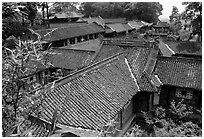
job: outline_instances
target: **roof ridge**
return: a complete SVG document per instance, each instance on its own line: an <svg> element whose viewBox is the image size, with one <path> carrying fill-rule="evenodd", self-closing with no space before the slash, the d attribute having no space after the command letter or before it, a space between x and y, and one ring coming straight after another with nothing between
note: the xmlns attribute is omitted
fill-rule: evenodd
<svg viewBox="0 0 204 139"><path fill-rule="evenodd" d="M93 25L93 23L88 23L90 24L82 24L70 26L64 27L66 26L62 27L57 27L45 29L34 30L37 31L44 31L58 29L60 29L69 28L77 27L81 26L79 27L84 26Z"/></svg>
<svg viewBox="0 0 204 139"><path fill-rule="evenodd" d="M202 59L191 58L187 57L178 57L174 56L172 57L158 56L158 60L162 60L166 59L171 60L187 60L191 61L189 60L194 61L202 61Z"/></svg>
<svg viewBox="0 0 204 139"><path fill-rule="evenodd" d="M63 50L72 51L76 51L89 52L96 52L94 50L90 50L80 49L76 49L66 48L60 47L62 48L59 47L57 47L52 50L57 50L55 51L59 50Z"/></svg>
<svg viewBox="0 0 204 139"><path fill-rule="evenodd" d="M92 59L91 64L92 64L94 60L95 60L102 48L104 44L104 40L102 40L100 44L99 48L95 53Z"/></svg>
<svg viewBox="0 0 204 139"><path fill-rule="evenodd" d="M88 66L77 71L62 78L54 81L54 87L55 86L56 87L60 85L62 85L72 80L73 79L74 79L82 74L89 72L95 69L97 69L102 66L115 60L124 53L118 53L114 55L103 60ZM52 85L53 83L49 83L48 85Z"/></svg>

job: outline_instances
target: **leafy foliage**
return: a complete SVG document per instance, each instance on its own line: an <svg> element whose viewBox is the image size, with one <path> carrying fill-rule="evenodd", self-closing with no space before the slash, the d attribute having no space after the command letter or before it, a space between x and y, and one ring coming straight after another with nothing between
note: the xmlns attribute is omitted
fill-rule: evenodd
<svg viewBox="0 0 204 139"><path fill-rule="evenodd" d="M3 107L2 114L3 136L7 136L16 124L14 125L12 124L20 122L22 118L26 118L28 114L31 114L31 112L35 111L40 114L39 106L41 105L44 98L44 94L50 89L45 86L38 91L36 87L41 87L41 85L36 86L31 84L27 84L27 77L32 74L36 72L38 68L34 63L39 63L47 67L51 66L46 57L48 56L49 52L45 51L40 51L42 50L42 46L39 40L35 42L31 41L26 43L24 43L19 40L19 44L16 45L15 49L10 49L3 46L2 55L2 109ZM15 127L14 133L17 132ZM37 90L34 92L32 91Z"/></svg>
<svg viewBox="0 0 204 139"><path fill-rule="evenodd" d="M21 14L18 10L17 5L18 7L17 3L11 2L7 2L9 3L2 3L2 38L5 39L10 36L12 35L17 36L26 28L24 27L22 27L21 18Z"/></svg>
<svg viewBox="0 0 204 139"><path fill-rule="evenodd" d="M187 20L189 20L192 22L190 23L192 27L192 32L188 40L193 39L191 38L195 35L198 35L198 41L201 41L202 37L202 2L184 2L181 4L186 5L186 9L183 15L183 18Z"/></svg>
<svg viewBox="0 0 204 139"><path fill-rule="evenodd" d="M25 12L26 13L27 13L28 20L30 20L31 24L32 27L34 24L34 20L37 14L37 3L35 2L27 2L25 3L21 3L21 5L25 6L22 8L20 8L20 10Z"/></svg>
<svg viewBox="0 0 204 139"><path fill-rule="evenodd" d="M131 3L125 11L126 15L128 15L127 17L128 19L132 19L143 20L143 21L156 23L158 21L159 21L158 17L162 14L161 11L163 10L162 5L158 2L137 2L135 3Z"/></svg>
<svg viewBox="0 0 204 139"><path fill-rule="evenodd" d="M54 2L52 5L51 12L55 13L66 12L64 13L69 13L71 11L77 11L77 10L76 6L80 3L76 2Z"/></svg>
<svg viewBox="0 0 204 139"><path fill-rule="evenodd" d="M178 8L175 6L173 6L172 13L170 17L169 15L170 21L170 31L174 33L172 34L178 34L178 31L182 29L181 14L179 14Z"/></svg>
<svg viewBox="0 0 204 139"><path fill-rule="evenodd" d="M192 109L188 107L181 101L182 102L175 103L174 100L171 104L171 105L169 110L164 109L161 107L156 108L155 111L151 111L150 113L144 112L143 113L148 128L146 129L139 127L141 126L135 125L127 132L125 136L131 137L135 136L139 137L144 136L166 137L193 137L202 136L202 129L198 124L193 122L189 120L187 120L187 117L192 113Z"/></svg>
<svg viewBox="0 0 204 139"><path fill-rule="evenodd" d="M117 3L111 2L95 2L97 3L91 2L92 3L87 2L86 3L82 3L80 8L83 13L86 16L100 16L104 18L113 18L124 17L128 19L129 20L135 19L139 20L143 20L147 22L156 22L159 20L158 18L160 14L161 16L162 6L160 3L156 2L138 2L134 3L126 2L115 2Z"/></svg>

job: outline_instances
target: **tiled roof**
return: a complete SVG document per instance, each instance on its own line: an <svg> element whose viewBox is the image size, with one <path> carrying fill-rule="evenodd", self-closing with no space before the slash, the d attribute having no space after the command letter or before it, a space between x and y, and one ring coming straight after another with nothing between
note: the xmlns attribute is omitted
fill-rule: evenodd
<svg viewBox="0 0 204 139"><path fill-rule="evenodd" d="M87 25L87 23L68 23L64 22L66 23L50 23L50 28L55 28L68 27L79 26L83 25Z"/></svg>
<svg viewBox="0 0 204 139"><path fill-rule="evenodd" d="M112 29L106 28L105 34L106 32L107 34L110 33L116 32Z"/></svg>
<svg viewBox="0 0 204 139"><path fill-rule="evenodd" d="M124 24L122 25L126 28L125 29L129 31L129 30L133 30L134 28L133 29L130 25L126 24Z"/></svg>
<svg viewBox="0 0 204 139"><path fill-rule="evenodd" d="M28 131L32 134L29 134L33 137L50 137L49 132L51 125L52 124L45 121L32 116L29 116L29 119L25 120L21 123L19 127L20 127L20 131L24 137L29 136L25 134L23 133L27 131ZM99 135L99 132L91 130L88 130L80 128L74 128L74 127L59 125L57 122L57 125L56 130L60 130L64 132L61 133L65 133L66 133L66 137L95 137ZM61 136L58 135L60 137L64 135L62 134L61 135ZM57 136L57 132L55 133Z"/></svg>
<svg viewBox="0 0 204 139"><path fill-rule="evenodd" d="M146 25L144 24L143 23L139 21L133 21L135 20L131 21L128 21L128 24L132 27L136 29L138 29Z"/></svg>
<svg viewBox="0 0 204 139"><path fill-rule="evenodd" d="M42 30L36 30L35 32L39 34L43 39L44 40L50 41L54 41L66 39L74 37L76 37L90 34L99 33L105 32L105 30L101 27L95 24L86 24L88 25L83 25L67 27L59 28L50 29ZM44 37L46 36L43 36L47 34L51 34Z"/></svg>
<svg viewBox="0 0 204 139"><path fill-rule="evenodd" d="M151 52L151 49L147 47L145 47L143 43L139 43L140 41L138 43L142 45L132 45L127 43L129 42L123 42L123 40L120 42L118 39L118 43L110 43L106 44L104 41L104 45L100 48L100 50L97 54L93 59L93 62L97 62L102 60L104 59L120 52L124 52L127 58L133 73L134 74L136 78L140 78L141 75L144 70L145 67L149 56Z"/></svg>
<svg viewBox="0 0 204 139"><path fill-rule="evenodd" d="M151 80L147 73L143 72L141 77L138 82L138 83L140 90L140 91L153 92L157 92L157 90L156 86L151 83Z"/></svg>
<svg viewBox="0 0 204 139"><path fill-rule="evenodd" d="M155 85L153 85L150 78L146 72L143 72L141 77L138 82L139 87L141 91L152 92L157 92L157 89Z"/></svg>
<svg viewBox="0 0 204 139"><path fill-rule="evenodd" d="M106 26L107 26L118 33L123 32L127 31L126 30L126 28L122 25L124 24L118 23L115 23L111 24L106 24Z"/></svg>
<svg viewBox="0 0 204 139"><path fill-rule="evenodd" d="M140 79L144 70L145 70L146 65L148 61L149 56L151 52L151 48L147 48L143 47L145 48L138 48L135 50L130 50L128 56L127 54L127 58L133 73L136 78L136 79Z"/></svg>
<svg viewBox="0 0 204 139"><path fill-rule="evenodd" d="M154 23L150 23L143 21L140 22L144 24L145 25L150 26Z"/></svg>
<svg viewBox="0 0 204 139"><path fill-rule="evenodd" d="M103 25L107 24L111 24L120 23L124 24L127 23L126 18L114 18L116 19L109 18L111 19L107 18L104 19L100 17L90 17L88 18L83 18L83 20L87 21L89 23L93 23L94 22L98 24L99 25L105 26Z"/></svg>
<svg viewBox="0 0 204 139"><path fill-rule="evenodd" d="M103 126L107 124L109 120L115 118L116 114L127 104L138 91L138 87L131 75L129 68L127 64L123 55L116 55L112 57L88 67L61 79L55 82L55 87L53 91L46 94L44 102L42 106L42 113L41 118L51 122L53 110L58 109L61 113L61 120L58 122L63 125L67 125L75 127L81 127L87 129L94 129L101 130Z"/></svg>
<svg viewBox="0 0 204 139"><path fill-rule="evenodd" d="M64 49L77 50L92 51L97 51L99 48L101 43L100 39L92 39L94 40L90 40L78 43L63 47L59 47L60 50L60 48Z"/></svg>
<svg viewBox="0 0 204 139"><path fill-rule="evenodd" d="M96 54L94 58L93 57L93 62L95 63L105 59L114 55L118 53L122 53L123 52L123 48L120 47L115 45L109 45L103 44L100 49Z"/></svg>
<svg viewBox="0 0 204 139"><path fill-rule="evenodd" d="M29 119L25 120L21 123L19 127L20 131L21 132L23 136L29 136L25 134L22 133L27 131L31 133L30 136L35 137L48 137L49 135L49 130L51 126L51 124L45 122L39 119L33 118L35 117L30 116Z"/></svg>
<svg viewBox="0 0 204 139"><path fill-rule="evenodd" d="M157 24L155 25L152 26L154 27L170 27L169 23L165 22L157 22Z"/></svg>
<svg viewBox="0 0 204 139"><path fill-rule="evenodd" d="M177 86L181 87L192 88L201 90L202 88L202 61L193 59L181 58L172 57L170 58L164 57L162 58L163 57L159 58L156 65L155 74L157 74L159 78L163 84Z"/></svg>
<svg viewBox="0 0 204 139"><path fill-rule="evenodd" d="M167 57L171 57L174 53L175 55L175 53L168 45L161 41L160 41L158 45L161 52L163 56Z"/></svg>
<svg viewBox="0 0 204 139"><path fill-rule="evenodd" d="M90 23L94 23L94 22L98 24L99 25L104 26L105 24L103 19L99 17L91 17L87 18L81 18L86 21L90 24Z"/></svg>
<svg viewBox="0 0 204 139"><path fill-rule="evenodd" d="M105 24L109 24L118 23L126 23L126 21L127 23L126 18L104 18L104 20Z"/></svg>
<svg viewBox="0 0 204 139"><path fill-rule="evenodd" d="M158 55L159 51L158 49L151 49L151 52L149 52L147 62L145 63L147 63L144 70L147 74L151 75L155 67Z"/></svg>
<svg viewBox="0 0 204 139"><path fill-rule="evenodd" d="M81 68L88 65L91 61L95 52L91 51L76 50L72 50L60 48L56 48L58 49L54 49L53 52L57 53L49 57L50 62L54 65L54 67L66 69L73 70Z"/></svg>
<svg viewBox="0 0 204 139"><path fill-rule="evenodd" d="M123 47L134 47L141 46L139 47L145 46L145 42L143 40L137 39L133 39L119 38L105 38L103 39L104 43L104 44L113 45L115 45Z"/></svg>

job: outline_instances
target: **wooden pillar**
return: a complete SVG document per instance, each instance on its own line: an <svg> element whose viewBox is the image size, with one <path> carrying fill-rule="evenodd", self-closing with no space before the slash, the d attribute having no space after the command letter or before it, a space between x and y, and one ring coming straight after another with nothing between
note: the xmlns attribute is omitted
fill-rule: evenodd
<svg viewBox="0 0 204 139"><path fill-rule="evenodd" d="M67 39L67 46L70 45L70 39Z"/></svg>
<svg viewBox="0 0 204 139"><path fill-rule="evenodd" d="M148 107L148 111L151 111L152 109L152 99L153 97L152 92L149 96L149 102Z"/></svg>
<svg viewBox="0 0 204 139"><path fill-rule="evenodd" d="M75 43L73 44L77 43L77 36L75 39Z"/></svg>
<svg viewBox="0 0 204 139"><path fill-rule="evenodd" d="M87 35L87 40L89 40L89 35Z"/></svg>

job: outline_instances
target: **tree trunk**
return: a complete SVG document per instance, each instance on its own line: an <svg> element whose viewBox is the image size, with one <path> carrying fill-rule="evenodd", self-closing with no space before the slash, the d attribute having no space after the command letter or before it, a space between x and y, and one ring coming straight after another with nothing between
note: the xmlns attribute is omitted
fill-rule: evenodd
<svg viewBox="0 0 204 139"><path fill-rule="evenodd" d="M47 1L46 4L46 8L47 16L47 20L48 28L50 28L49 15L49 9Z"/></svg>
<svg viewBox="0 0 204 139"><path fill-rule="evenodd" d="M45 5L43 3L42 7L43 5L42 10L43 21L44 23L45 17L45 10L44 12L45 6L44 8Z"/></svg>

